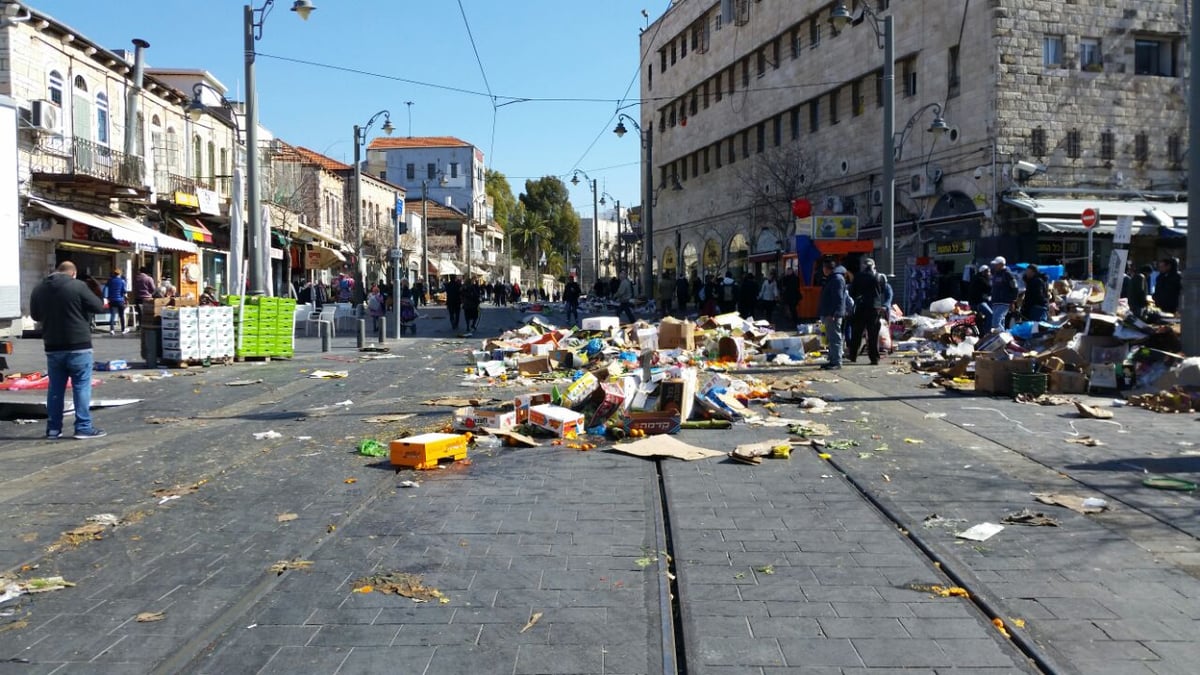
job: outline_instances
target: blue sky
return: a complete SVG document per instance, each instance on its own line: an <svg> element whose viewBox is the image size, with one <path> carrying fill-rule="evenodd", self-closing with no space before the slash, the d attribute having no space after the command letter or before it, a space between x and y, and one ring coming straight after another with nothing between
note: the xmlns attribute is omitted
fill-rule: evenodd
<svg viewBox="0 0 1200 675"><path fill-rule="evenodd" d="M347 162L353 158L352 126L365 123L377 110L389 109L398 135L408 135L407 101L412 101L412 135L456 135L484 149L488 165L507 174L517 194L528 177L568 174L576 166L600 182L601 188L627 205L639 202L639 146L634 134L618 139L611 132L617 99L638 99L638 30L647 25L642 10L657 18L668 5L667 0L461 0L492 92L498 96L542 98L604 99L608 102L525 102L498 108L493 141L493 106L489 97L449 91L368 75L285 61L274 56L480 92L487 92L457 0L312 0L318 8L305 23L290 11L291 0L278 0L265 23L257 69L260 121L279 137ZM129 48L135 36L151 42L146 61L152 67L203 68L229 87L231 99L244 89L241 0L31 0L32 5L110 49ZM572 200L586 218L591 215L591 193L582 182L572 190ZM637 107L625 111L636 119Z"/></svg>

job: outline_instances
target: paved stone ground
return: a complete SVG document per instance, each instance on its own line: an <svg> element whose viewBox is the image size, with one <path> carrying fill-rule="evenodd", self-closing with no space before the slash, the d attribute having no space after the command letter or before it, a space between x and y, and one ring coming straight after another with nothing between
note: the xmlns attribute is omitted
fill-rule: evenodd
<svg viewBox="0 0 1200 675"><path fill-rule="evenodd" d="M726 461L663 464L677 557L689 673L894 673L1030 673L1023 658L967 599L937 597L907 588L909 584L953 585L889 522L814 453L797 453L789 460L770 460L753 467Z"/></svg>
<svg viewBox="0 0 1200 675"><path fill-rule="evenodd" d="M1200 524L1195 494L1157 493L1140 486L1141 472L1110 468L1128 463L1150 467L1187 452L1197 437L1192 416L1164 416L1133 408L1116 409L1115 425L1077 419L1072 408L1027 406L1007 400L948 394L919 388L920 376L887 374L887 366L844 368L844 382L818 387L846 409L829 416L854 422L836 424L842 437L858 440L861 446L835 455L834 461L892 506L916 535L929 542L1012 618L1025 619L1028 635L1042 647L1060 673L1194 673L1200 656L1200 580L1196 579L1198 543L1192 535ZM1006 514L1025 508L1046 512L1061 521L1061 528L1011 526L985 543L956 541L954 531L981 521L998 522ZM1054 491L1108 498L1112 511L1090 516L1032 502L1030 492ZM1092 435L1108 445L1091 448L1064 442L1071 433ZM951 527L924 528L921 521L933 514L960 522ZM1198 479L1187 460L1175 464L1182 476Z"/></svg>

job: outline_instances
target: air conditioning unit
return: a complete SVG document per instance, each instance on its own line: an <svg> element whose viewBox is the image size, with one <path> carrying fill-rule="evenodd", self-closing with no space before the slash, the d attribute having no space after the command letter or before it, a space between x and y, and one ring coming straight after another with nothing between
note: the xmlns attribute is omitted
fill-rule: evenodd
<svg viewBox="0 0 1200 675"><path fill-rule="evenodd" d="M933 196L936 192L936 182L928 177L923 173L912 175L910 185L910 197L915 198Z"/></svg>
<svg viewBox="0 0 1200 675"><path fill-rule="evenodd" d="M61 114L61 110L59 106L48 100L33 100L31 108L30 123L34 128L45 131L56 131L60 128Z"/></svg>
<svg viewBox="0 0 1200 675"><path fill-rule="evenodd" d="M880 188L873 188L871 191L871 205L876 206L882 205L884 197L883 196L884 191Z"/></svg>

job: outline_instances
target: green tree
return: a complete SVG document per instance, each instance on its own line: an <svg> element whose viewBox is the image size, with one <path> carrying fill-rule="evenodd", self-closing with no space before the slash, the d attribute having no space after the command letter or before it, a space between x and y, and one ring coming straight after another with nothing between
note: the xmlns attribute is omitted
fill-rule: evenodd
<svg viewBox="0 0 1200 675"><path fill-rule="evenodd" d="M525 191L517 197L527 213L540 216L550 228L554 245L547 249L556 252L564 250L573 255L579 252L579 217L569 202L569 192L564 183L556 177L549 176L536 180L526 180Z"/></svg>
<svg viewBox="0 0 1200 675"><path fill-rule="evenodd" d="M524 204L518 204L515 209L510 219L508 232L511 245L522 261L527 265L527 269L533 270L542 253L553 241L554 233L547 220L539 214L528 211Z"/></svg>
<svg viewBox="0 0 1200 675"><path fill-rule="evenodd" d="M493 217L502 229L507 230L508 225L517 207L517 201L513 194L510 184L504 174L492 169L487 169L485 175L485 188L487 196L491 198L493 205Z"/></svg>

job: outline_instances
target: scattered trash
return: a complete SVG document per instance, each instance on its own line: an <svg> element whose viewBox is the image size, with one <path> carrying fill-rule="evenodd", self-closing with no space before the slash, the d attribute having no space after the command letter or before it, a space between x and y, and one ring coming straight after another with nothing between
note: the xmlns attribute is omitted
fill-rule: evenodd
<svg viewBox="0 0 1200 675"><path fill-rule="evenodd" d="M346 484L353 484L357 483L357 478L353 477L349 477L342 481Z"/></svg>
<svg viewBox="0 0 1200 675"><path fill-rule="evenodd" d="M144 419L147 424L156 425L172 425L181 423L185 421L184 418L176 417L148 417Z"/></svg>
<svg viewBox="0 0 1200 675"><path fill-rule="evenodd" d="M907 444L913 444L915 445L922 444L926 441L920 439L912 438L904 438L904 442Z"/></svg>
<svg viewBox="0 0 1200 675"><path fill-rule="evenodd" d="M1082 445L1089 447L1097 447L1107 445L1098 439L1088 436L1082 436L1063 439L1067 442Z"/></svg>
<svg viewBox="0 0 1200 675"><path fill-rule="evenodd" d="M268 568L268 571L277 575L282 575L285 571L296 570L309 570L314 565L313 561L294 558L295 559L277 561Z"/></svg>
<svg viewBox="0 0 1200 675"><path fill-rule="evenodd" d="M849 450L859 446L859 442L852 439L840 439L838 440L828 441L825 445L828 449L835 450Z"/></svg>
<svg viewBox="0 0 1200 675"><path fill-rule="evenodd" d="M264 432L257 432L253 433L254 440L272 440L282 438L283 435L273 430L269 430Z"/></svg>
<svg viewBox="0 0 1200 675"><path fill-rule="evenodd" d="M263 379L247 379L243 380L238 380L232 381L225 383L225 386L234 387L238 387L254 385L263 383Z"/></svg>
<svg viewBox="0 0 1200 675"><path fill-rule="evenodd" d="M519 633L523 634L536 625L543 615L543 612L534 612L531 616L527 623L521 629Z"/></svg>
<svg viewBox="0 0 1200 675"><path fill-rule="evenodd" d="M694 461L716 457L725 456L725 453L698 447L680 441L670 436L661 435L644 438L630 443L620 443L613 446L613 450L619 453L646 458L669 458L687 461Z"/></svg>
<svg viewBox="0 0 1200 675"><path fill-rule="evenodd" d="M276 516L276 521L280 523L290 522L298 519L298 514L294 513L281 513Z"/></svg>
<svg viewBox="0 0 1200 675"><path fill-rule="evenodd" d="M375 424L385 424L403 421L411 418L416 415L412 413L408 413L404 414L400 414L382 415L365 418L362 421L366 423Z"/></svg>
<svg viewBox="0 0 1200 675"><path fill-rule="evenodd" d="M86 519L87 522L112 527L114 527L120 524L120 519L117 515L109 513L102 513L89 516Z"/></svg>
<svg viewBox="0 0 1200 675"><path fill-rule="evenodd" d="M775 575L775 570L773 565L767 565L756 568L756 571L762 574L767 575Z"/></svg>
<svg viewBox="0 0 1200 675"><path fill-rule="evenodd" d="M408 480L404 480L399 483L399 487L404 488L419 488L420 484L416 481Z"/></svg>
<svg viewBox="0 0 1200 675"><path fill-rule="evenodd" d="M947 413L943 412L931 412L924 415L924 419L942 419L947 417Z"/></svg>
<svg viewBox="0 0 1200 675"><path fill-rule="evenodd" d="M377 440L373 439L364 439L358 443L358 454L370 457L383 457L388 455L388 449L381 443Z"/></svg>
<svg viewBox="0 0 1200 675"><path fill-rule="evenodd" d="M182 497L179 495L166 495L161 498L157 503L159 505L163 505L169 502L180 499Z"/></svg>
<svg viewBox="0 0 1200 675"><path fill-rule="evenodd" d="M987 540L1004 529L1002 525L996 523L984 522L971 527L966 530L956 533L955 537L972 541L982 542Z"/></svg>
<svg viewBox="0 0 1200 675"><path fill-rule="evenodd" d="M750 464L760 464L763 457L776 456L777 452L787 453L789 457L791 447L788 439L776 439L737 446L729 455L730 459L738 462Z"/></svg>
<svg viewBox="0 0 1200 675"><path fill-rule="evenodd" d="M1110 419L1114 417L1113 411L1087 405L1079 401L1074 401L1074 404L1079 413L1080 417L1094 419Z"/></svg>
<svg viewBox="0 0 1200 675"><path fill-rule="evenodd" d="M1197 485L1195 482L1178 478L1166 476L1153 476L1145 478L1142 482L1143 486L1160 490L1170 491L1191 492L1197 490Z"/></svg>
<svg viewBox="0 0 1200 675"><path fill-rule="evenodd" d="M370 585L364 585L352 589L352 593L365 594L371 593L374 591L374 587Z"/></svg>
<svg viewBox="0 0 1200 675"><path fill-rule="evenodd" d="M1108 508L1108 504L1106 500L1098 498L1088 498L1072 495L1053 493L1033 493L1033 497L1037 501L1044 504L1060 506L1067 508L1082 514L1090 514L1102 512Z"/></svg>
<svg viewBox="0 0 1200 675"><path fill-rule="evenodd" d="M190 485L176 485L169 488L161 488L153 490L153 496L161 498L178 498L182 496L196 492L208 481L202 480Z"/></svg>
<svg viewBox="0 0 1200 675"><path fill-rule="evenodd" d="M307 375L308 379L343 379L348 377L349 375L348 371L338 371L316 370L311 372Z"/></svg>
<svg viewBox="0 0 1200 675"><path fill-rule="evenodd" d="M23 425L34 424L39 422L42 420L32 419L14 419L12 422L18 425Z"/></svg>
<svg viewBox="0 0 1200 675"><path fill-rule="evenodd" d="M1032 526L1047 526L1056 527L1061 524L1055 519L1041 512L1034 512L1029 509L1024 509L1021 511L1012 513L1004 517L1001 522L1009 524Z"/></svg>
<svg viewBox="0 0 1200 675"><path fill-rule="evenodd" d="M936 596L945 598L956 597L969 598L970 594L966 589L954 586L950 587L928 584L914 584L904 586L905 589L921 592L929 593Z"/></svg>
<svg viewBox="0 0 1200 675"><path fill-rule="evenodd" d="M993 624L1002 635L1006 638L1012 638L1006 627L1003 620L998 617L992 620Z"/></svg>
<svg viewBox="0 0 1200 675"><path fill-rule="evenodd" d="M399 572L391 572L362 578L354 582L354 586L359 587L370 586L376 591L385 594L393 594L408 598L419 603L424 603L436 600L443 604L449 601L437 588L426 586L422 583L422 575Z"/></svg>
<svg viewBox="0 0 1200 675"><path fill-rule="evenodd" d="M146 623L162 621L166 618L165 612L144 612L137 614L135 618L138 623Z"/></svg>
<svg viewBox="0 0 1200 675"><path fill-rule="evenodd" d="M922 523L925 528L931 529L936 527L947 528L956 528L967 522L966 519L950 518L945 518L936 514L930 514L923 519Z"/></svg>

